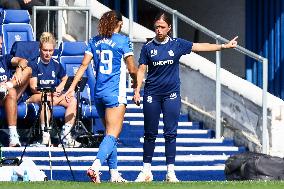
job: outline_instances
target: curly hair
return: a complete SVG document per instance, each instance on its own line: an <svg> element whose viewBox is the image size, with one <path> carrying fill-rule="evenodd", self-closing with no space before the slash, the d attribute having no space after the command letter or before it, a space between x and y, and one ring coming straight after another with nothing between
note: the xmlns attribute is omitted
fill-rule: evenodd
<svg viewBox="0 0 284 189"><path fill-rule="evenodd" d="M104 15L100 18L98 28L99 35L103 37L110 38L114 32L115 27L116 28L119 21L122 21L122 17L121 13L120 13L116 11L112 10L113 11L109 11L103 14Z"/></svg>
<svg viewBox="0 0 284 189"><path fill-rule="evenodd" d="M43 32L40 37L40 47L41 47L43 43L49 43L53 44L54 48L56 45L56 41L52 33L47 32Z"/></svg>

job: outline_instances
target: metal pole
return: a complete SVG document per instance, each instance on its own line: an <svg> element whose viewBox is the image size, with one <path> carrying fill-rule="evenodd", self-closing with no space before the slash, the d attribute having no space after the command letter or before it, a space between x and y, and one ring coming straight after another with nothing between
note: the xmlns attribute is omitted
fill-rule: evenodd
<svg viewBox="0 0 284 189"><path fill-rule="evenodd" d="M134 9L133 6L133 0L129 0L128 3L129 1L129 35L130 41L132 41L134 37L133 36L133 13Z"/></svg>
<svg viewBox="0 0 284 189"><path fill-rule="evenodd" d="M68 6L70 7L64 6L35 6L37 10L49 10L53 11L62 10L77 11L89 11L90 9L90 7L86 7Z"/></svg>
<svg viewBox="0 0 284 189"><path fill-rule="evenodd" d="M263 60L263 83L262 104L263 110L262 127L263 125L262 132L262 147L263 145L262 152L265 154L269 154L269 137L267 123L267 91L268 81L267 83L268 77L268 61L265 57Z"/></svg>
<svg viewBox="0 0 284 189"><path fill-rule="evenodd" d="M177 10L174 10L172 13L172 18L173 18L172 22L173 28L173 38L176 38L178 35L178 18L176 14L177 12Z"/></svg>
<svg viewBox="0 0 284 189"><path fill-rule="evenodd" d="M62 16L63 16L62 10L59 10L58 13L58 18L57 27L58 33L57 31L58 39L58 47L59 45L62 41L62 28L63 20Z"/></svg>
<svg viewBox="0 0 284 189"><path fill-rule="evenodd" d="M58 46L61 44L62 40L62 32L63 34L62 28L63 22L64 24L63 17L63 10L59 10L58 13L58 19L57 26L58 34L57 32L58 38ZM61 0L59 0L58 5L60 6L64 6L64 4L65 2Z"/></svg>
<svg viewBox="0 0 284 189"><path fill-rule="evenodd" d="M221 59L221 51L216 51L216 116L215 120L216 124L216 138L221 138L221 86L220 77ZM216 44L220 44L220 42L217 37L216 42Z"/></svg>
<svg viewBox="0 0 284 189"><path fill-rule="evenodd" d="M48 11L47 20L47 31L51 32L50 31L50 11ZM50 6L50 0L46 0L46 6Z"/></svg>
<svg viewBox="0 0 284 189"><path fill-rule="evenodd" d="M85 25L86 26L85 31L85 35L86 39L89 39L89 27L91 27L87 24L89 24L89 14L90 14L87 10L86 12Z"/></svg>
<svg viewBox="0 0 284 189"><path fill-rule="evenodd" d="M37 8L35 5L33 8L33 22L34 36L34 40L36 40L36 12Z"/></svg>
<svg viewBox="0 0 284 189"><path fill-rule="evenodd" d="M134 38L133 33L133 24L134 20L133 22L134 18L133 17L134 13L133 0L129 0L128 3L129 21L129 38L132 43ZM131 88L131 78L129 72L128 75L127 79L128 87L129 88Z"/></svg>
<svg viewBox="0 0 284 189"><path fill-rule="evenodd" d="M85 40L88 41L91 37L91 26L92 16L91 9L89 6L89 10L86 12L89 12L88 17L88 38Z"/></svg>

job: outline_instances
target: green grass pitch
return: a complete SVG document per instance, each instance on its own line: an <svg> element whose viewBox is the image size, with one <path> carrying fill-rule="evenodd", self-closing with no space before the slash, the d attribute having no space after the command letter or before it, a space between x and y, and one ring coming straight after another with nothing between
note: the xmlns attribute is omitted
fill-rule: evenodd
<svg viewBox="0 0 284 189"><path fill-rule="evenodd" d="M284 181L239 181L231 182L233 181L211 182L188 182L170 183L162 182L140 183L111 183L105 182L100 184L96 184L89 182L75 182L53 181L48 181L44 182L0 182L0 189L60 189L148 189L152 188L157 189L213 189L284 189Z"/></svg>

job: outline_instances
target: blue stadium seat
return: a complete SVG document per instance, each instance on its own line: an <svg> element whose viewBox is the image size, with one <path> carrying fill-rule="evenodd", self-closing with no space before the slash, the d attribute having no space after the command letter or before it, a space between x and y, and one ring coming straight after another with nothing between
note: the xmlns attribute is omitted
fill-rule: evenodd
<svg viewBox="0 0 284 189"><path fill-rule="evenodd" d="M17 41L34 41L33 32L32 26L28 23L30 23L30 16L27 10L4 10L1 15L0 22L1 20L1 33L3 37L3 40L2 53L5 54L9 53L14 42Z"/></svg>
<svg viewBox="0 0 284 189"><path fill-rule="evenodd" d="M27 59L29 63L29 65L34 64L36 64L39 56L39 42L37 41L15 41L11 49L10 54L16 57L19 57Z"/></svg>
<svg viewBox="0 0 284 189"><path fill-rule="evenodd" d="M84 56L84 54L86 47L86 43L84 42L64 42L60 44L59 51L58 59L65 69L68 76L74 76L79 67L80 66ZM92 105L94 101L94 89L95 79L92 64L89 64L89 65L83 77L87 77L88 79L87 84L84 89L84 90L81 95L82 98L84 102L83 101L82 108L82 114L83 118L85 117L90 118L88 117L97 118L98 116L96 109L94 105Z"/></svg>
<svg viewBox="0 0 284 189"><path fill-rule="evenodd" d="M10 54L11 54L15 56L24 58L28 60L29 62L29 64L36 64L39 56L39 42L35 41L16 41L13 45ZM55 106L53 109L54 114L54 118L63 118L65 114L65 108L61 106ZM38 104L31 104L33 108L31 109L35 112L34 115L36 115L38 114L39 106ZM28 91L29 95L31 94Z"/></svg>
<svg viewBox="0 0 284 189"><path fill-rule="evenodd" d="M27 117L28 115L28 111L29 113L31 109L32 112L32 107L31 107L24 102L20 102L18 105L17 111L18 109L17 115L18 119L23 119ZM1 119L5 118L5 111L3 107L1 107L0 110L0 117Z"/></svg>

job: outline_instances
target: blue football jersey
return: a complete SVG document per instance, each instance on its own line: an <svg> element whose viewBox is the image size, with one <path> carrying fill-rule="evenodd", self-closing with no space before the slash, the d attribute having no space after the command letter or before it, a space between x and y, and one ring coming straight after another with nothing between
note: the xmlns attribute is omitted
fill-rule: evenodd
<svg viewBox="0 0 284 189"><path fill-rule="evenodd" d="M0 56L0 82L8 81L10 78L11 80L12 74L11 70L12 66L11 61L12 57L11 55L2 55L4 56Z"/></svg>
<svg viewBox="0 0 284 189"><path fill-rule="evenodd" d="M92 38L89 42L85 53L90 54L93 58L94 64L94 68L96 73L95 96L96 97L115 96L119 96L126 97L126 65L124 61L124 58L130 55L133 55L133 49L132 44L127 36L118 33L114 33L111 38L104 38L100 36L96 36Z"/></svg>
<svg viewBox="0 0 284 189"><path fill-rule="evenodd" d="M43 62L39 57L38 60L37 64L35 64L31 65L32 69L32 77L37 77L38 81L38 88L52 88L56 87L61 83L61 79L65 76L66 76L66 72L62 65L56 60L52 58L48 64L44 63Z"/></svg>
<svg viewBox="0 0 284 189"><path fill-rule="evenodd" d="M192 48L192 42L178 38L171 39L173 38L168 37L165 41L161 43L153 39L144 45L142 48L139 60L139 65L144 64L148 66L148 71L144 89L145 94L150 95L160 95L169 94L175 92L179 93L180 91L179 65L179 60L182 55L189 54Z"/></svg>

